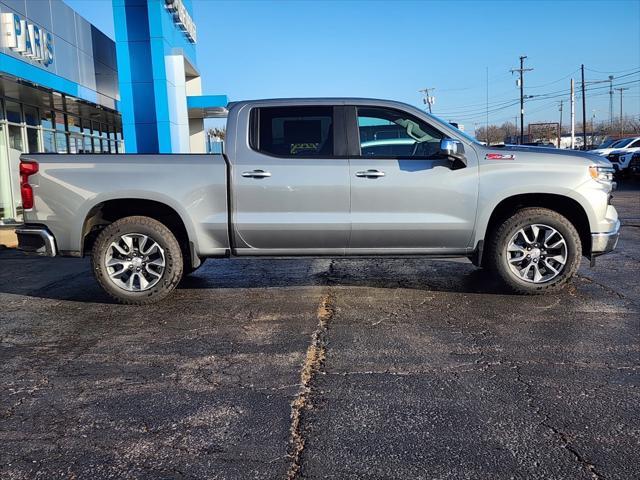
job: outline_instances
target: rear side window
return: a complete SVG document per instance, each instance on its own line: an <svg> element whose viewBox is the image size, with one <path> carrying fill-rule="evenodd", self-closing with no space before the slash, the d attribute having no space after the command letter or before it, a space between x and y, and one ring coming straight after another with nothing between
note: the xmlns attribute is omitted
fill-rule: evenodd
<svg viewBox="0 0 640 480"><path fill-rule="evenodd" d="M252 123L254 130L251 140L251 146L256 150L268 154L287 157L329 157L334 155L333 126L333 107L269 107L252 110Z"/></svg>

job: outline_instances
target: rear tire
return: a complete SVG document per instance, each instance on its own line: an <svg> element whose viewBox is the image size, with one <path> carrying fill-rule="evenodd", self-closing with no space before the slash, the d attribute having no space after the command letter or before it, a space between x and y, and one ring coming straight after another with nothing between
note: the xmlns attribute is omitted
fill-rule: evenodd
<svg viewBox="0 0 640 480"><path fill-rule="evenodd" d="M500 225L490 238L487 253L487 265L490 271L494 271L506 286L516 293L532 295L545 293L558 290L572 278L578 269L582 254L581 240L577 231L569 220L555 211L544 208L526 208L518 211Z"/></svg>
<svg viewBox="0 0 640 480"><path fill-rule="evenodd" d="M105 292L121 304L142 305L155 303L167 297L175 288L183 275L183 260L180 246L172 232L163 224L152 218L141 216L130 216L118 220L104 228L96 239L92 252L92 266L95 278Z"/></svg>

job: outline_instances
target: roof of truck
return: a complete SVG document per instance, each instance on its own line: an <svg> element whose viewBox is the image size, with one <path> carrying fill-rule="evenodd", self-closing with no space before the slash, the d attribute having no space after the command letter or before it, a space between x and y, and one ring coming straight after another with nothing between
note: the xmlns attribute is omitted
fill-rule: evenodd
<svg viewBox="0 0 640 480"><path fill-rule="evenodd" d="M371 98L351 97L308 97L304 98L276 98L248 100L229 102L227 108L231 108L237 105L244 104L288 104L293 105L298 104L309 105L307 104L357 105L367 104L388 105L394 105L408 107L416 109L416 107L403 102L391 100Z"/></svg>

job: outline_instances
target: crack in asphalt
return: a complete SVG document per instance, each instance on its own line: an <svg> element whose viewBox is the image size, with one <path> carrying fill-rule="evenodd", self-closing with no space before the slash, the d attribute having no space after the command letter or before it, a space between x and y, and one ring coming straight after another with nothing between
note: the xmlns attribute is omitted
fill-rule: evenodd
<svg viewBox="0 0 640 480"><path fill-rule="evenodd" d="M304 422L306 413L313 408L312 394L315 388L315 379L318 374L322 374L326 357L327 338L330 324L335 311L335 297L329 288L319 302L316 315L318 320L316 328L312 334L300 375L300 388L291 405L291 420L288 458L290 458L290 462L286 477L289 480L299 479L302 463L301 461L306 442ZM333 260L326 274L327 284L330 278L333 272Z"/></svg>
<svg viewBox="0 0 640 480"><path fill-rule="evenodd" d="M613 294L617 296L618 298L622 299L626 299L625 295L621 293L607 285L597 281L592 278L582 274L576 273L576 278L584 280L589 283L594 284L600 287L608 292Z"/></svg>
<svg viewBox="0 0 640 480"><path fill-rule="evenodd" d="M568 435L550 423L550 416L544 412L541 406L533 407L534 398L532 391L532 385L524 379L520 370L520 366L516 365L514 368L516 372L516 381L524 386L524 391L528 405L535 415L542 417L542 421L539 424L552 432L561 442L561 447L571 453L575 460L585 468L590 474L593 480L600 480L605 479L603 475L597 471L595 464L591 462L574 447L571 444Z"/></svg>

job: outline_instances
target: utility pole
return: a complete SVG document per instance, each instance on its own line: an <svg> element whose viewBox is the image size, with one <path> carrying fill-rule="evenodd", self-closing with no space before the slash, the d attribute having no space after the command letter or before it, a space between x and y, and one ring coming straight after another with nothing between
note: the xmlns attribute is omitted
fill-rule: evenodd
<svg viewBox="0 0 640 480"><path fill-rule="evenodd" d="M559 106L560 118L559 123L558 142L558 148L560 148L561 144L562 128L562 124L563 104L563 100L560 100Z"/></svg>
<svg viewBox="0 0 640 480"><path fill-rule="evenodd" d="M587 150L586 133L586 105L585 88L584 65L583 63L581 66L581 75L582 83L581 87L582 91L582 106L583 128L583 150Z"/></svg>
<svg viewBox="0 0 640 480"><path fill-rule="evenodd" d="M613 127L613 121L614 117L613 108L613 82L614 76L610 74L606 80L590 81L584 82L591 85L596 84L609 83L609 110L610 126Z"/></svg>
<svg viewBox="0 0 640 480"><path fill-rule="evenodd" d="M610 96L609 114L610 120L610 127L613 127L614 116L613 109L613 81L614 77L613 75L609 75L608 79L610 84L609 96Z"/></svg>
<svg viewBox="0 0 640 480"><path fill-rule="evenodd" d="M430 91L432 91L436 89L432 87L430 87L422 89L418 91L423 94L423 103L427 105L428 105L428 109L430 114L432 113L432 106L435 102L435 97L431 96L430 95Z"/></svg>
<svg viewBox="0 0 640 480"><path fill-rule="evenodd" d="M574 80L572 77L570 84L570 98L571 130L571 149L575 149L575 93Z"/></svg>
<svg viewBox="0 0 640 480"><path fill-rule="evenodd" d="M619 88L615 88L615 90L620 92L620 133L621 137L624 133L623 110L623 91L630 89L627 87L621 87Z"/></svg>
<svg viewBox="0 0 640 480"><path fill-rule="evenodd" d="M520 88L520 144L524 144L524 76L524 72L533 70L533 68L524 68L524 61L528 56L520 56L520 69L510 69L511 73L519 72L519 80L517 84Z"/></svg>
<svg viewBox="0 0 640 480"><path fill-rule="evenodd" d="M486 127L487 145L489 145L489 70L487 65L486 70Z"/></svg>

